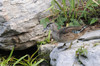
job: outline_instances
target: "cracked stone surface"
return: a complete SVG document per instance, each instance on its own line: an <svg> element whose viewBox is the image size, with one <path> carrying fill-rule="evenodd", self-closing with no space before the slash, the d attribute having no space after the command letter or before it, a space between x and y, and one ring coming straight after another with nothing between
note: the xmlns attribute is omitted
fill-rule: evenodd
<svg viewBox="0 0 100 66"><path fill-rule="evenodd" d="M59 43L58 46L54 48L50 54L50 60L51 58L50 62L52 66L100 66L100 58L99 60L100 56L100 30L94 30L96 31L86 32L82 37L78 38L82 40L78 40L78 39L74 41L73 40L73 44L70 49L66 49L68 48L68 43L66 43L66 45L64 47L60 48L57 47L64 46L63 45L64 43ZM84 46L85 49L87 49L87 52L86 57L85 57L81 55L80 54L78 59L76 56L76 52L80 47ZM79 59L80 61L80 62L78 61ZM81 62L82 64L79 63Z"/></svg>
<svg viewBox="0 0 100 66"><path fill-rule="evenodd" d="M50 4L51 0L0 0L0 49L9 50L13 49L11 48L15 46L15 50L23 50L35 45L37 41L41 41L45 39L45 37L47 34L48 33L44 33L43 30L43 26L39 24L39 19L40 21L39 17L44 17L50 13L42 13L43 11L50 7Z"/></svg>

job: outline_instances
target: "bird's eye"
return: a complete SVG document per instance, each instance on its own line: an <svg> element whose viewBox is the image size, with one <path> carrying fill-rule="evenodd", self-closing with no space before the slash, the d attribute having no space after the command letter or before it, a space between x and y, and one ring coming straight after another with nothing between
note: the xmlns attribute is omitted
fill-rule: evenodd
<svg viewBox="0 0 100 66"><path fill-rule="evenodd" d="M50 27L49 23L47 26L48 27Z"/></svg>
<svg viewBox="0 0 100 66"><path fill-rule="evenodd" d="M50 23L46 26L49 27L53 24L51 23Z"/></svg>

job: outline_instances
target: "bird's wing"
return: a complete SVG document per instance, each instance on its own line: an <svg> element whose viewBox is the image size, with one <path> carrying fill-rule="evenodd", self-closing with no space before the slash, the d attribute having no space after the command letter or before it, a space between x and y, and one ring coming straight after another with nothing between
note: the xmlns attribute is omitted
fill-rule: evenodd
<svg viewBox="0 0 100 66"><path fill-rule="evenodd" d="M73 32L81 30L82 27L64 27L66 28L62 28L59 30L59 34L63 34L70 33L75 33Z"/></svg>

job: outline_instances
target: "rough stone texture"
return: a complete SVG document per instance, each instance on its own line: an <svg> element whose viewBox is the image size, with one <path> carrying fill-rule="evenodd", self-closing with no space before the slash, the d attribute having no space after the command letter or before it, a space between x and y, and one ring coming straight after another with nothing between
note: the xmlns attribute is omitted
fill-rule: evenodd
<svg viewBox="0 0 100 66"><path fill-rule="evenodd" d="M15 50L22 50L32 46L38 41L40 41L44 40L45 37L43 37L47 35L47 33L44 33L43 30L43 26L39 24L39 20L38 18L42 16L43 18L44 13L41 13L45 10L49 7L50 7L50 4L51 0L0 0L0 49L11 50L13 46L15 46ZM49 14L47 13L45 13L45 16Z"/></svg>
<svg viewBox="0 0 100 66"><path fill-rule="evenodd" d="M63 43L58 44L58 46L54 48L52 52L50 53L50 57L51 61L50 62L52 66L100 66L100 58L99 60L100 56L100 30L96 30L96 31L89 32L84 35L81 37L80 36L81 41L79 40L77 40L73 41L73 44L70 49L66 49L68 48L68 43L66 43L66 46L63 46ZM82 46L84 46L84 48L86 48L88 52L86 55L86 57L85 57L81 55L79 55L79 59L82 63L81 65L80 63L76 57L75 53L76 55L76 50ZM91 38L93 39L90 39ZM62 46L64 47L61 47Z"/></svg>
<svg viewBox="0 0 100 66"><path fill-rule="evenodd" d="M40 53L50 53L53 49L53 47L54 49L56 45L52 44L44 44L46 45L41 45L40 48Z"/></svg>
<svg viewBox="0 0 100 66"><path fill-rule="evenodd" d="M100 45L97 46L92 48L89 48L88 51L87 58L85 58L81 56L79 58L82 63L86 66L100 66L100 58L99 60L100 56ZM99 44L100 44L100 43L99 42Z"/></svg>
<svg viewBox="0 0 100 66"><path fill-rule="evenodd" d="M50 52L57 46L53 44L44 44L46 45L41 45L39 50L38 54L42 54L42 58L44 58L48 60L50 59L49 56Z"/></svg>
<svg viewBox="0 0 100 66"><path fill-rule="evenodd" d="M93 31L89 33L87 32L86 34L79 38L79 40L86 41L94 39L100 39L100 30L96 30L98 31Z"/></svg>
<svg viewBox="0 0 100 66"><path fill-rule="evenodd" d="M41 55L38 57L43 58L48 61L48 62L45 61L40 64L39 66L50 66L49 61L50 61L50 56L49 58L50 52L57 46L54 44L44 44L46 45L41 45L39 48L38 54Z"/></svg>

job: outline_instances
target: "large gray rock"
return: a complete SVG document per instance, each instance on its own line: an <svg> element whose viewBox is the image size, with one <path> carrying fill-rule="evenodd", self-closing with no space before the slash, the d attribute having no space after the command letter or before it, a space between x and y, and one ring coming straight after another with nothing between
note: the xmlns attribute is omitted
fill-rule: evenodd
<svg viewBox="0 0 100 66"><path fill-rule="evenodd" d="M15 46L15 50L21 50L26 49L36 44L37 41L41 41L45 39L44 35L45 37L47 34L48 33L44 33L43 30L43 26L39 24L39 17L43 17L49 14L47 13L41 13L45 10L50 7L51 0L0 0L0 49L11 50L13 46Z"/></svg>
<svg viewBox="0 0 100 66"><path fill-rule="evenodd" d="M93 31L89 33L87 31L86 34L79 38L79 40L86 41L94 39L100 39L100 30L95 30L97 31Z"/></svg>
<svg viewBox="0 0 100 66"><path fill-rule="evenodd" d="M82 65L89 66L100 66L100 58L99 60L100 56L100 30L95 30L97 31L87 32L86 34L79 38L80 40L77 40L73 41L73 44L70 49L67 49L69 44L67 42L66 45L63 46L63 43L58 44L58 46L54 48L52 52L50 53L50 57L51 61L50 62L52 66L84 66ZM81 47L83 46L86 50L87 48L87 52L86 57L81 55L79 55L78 59L76 56L76 51ZM78 61L79 59L80 61L80 62ZM81 62L82 64L79 63ZM76 42L78 41L78 43Z"/></svg>

